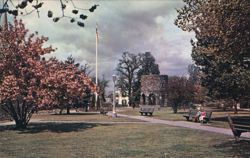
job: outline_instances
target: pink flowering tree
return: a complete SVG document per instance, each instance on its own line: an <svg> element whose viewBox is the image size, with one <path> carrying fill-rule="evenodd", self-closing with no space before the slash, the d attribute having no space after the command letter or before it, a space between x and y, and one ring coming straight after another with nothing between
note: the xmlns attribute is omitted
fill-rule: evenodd
<svg viewBox="0 0 250 158"><path fill-rule="evenodd" d="M0 35L0 90L0 107L14 119L17 129L27 128L26 127L34 111L37 107L46 105L47 104L55 106L56 105L62 106L72 102L74 97L84 95L84 91L87 87L94 91L97 89L90 79L82 73L73 65L67 65L57 61L55 58L48 61L41 60L41 56L54 51L51 47L44 48L43 44L49 39L44 37L39 37L35 34L28 35L28 31L22 22L15 19L14 24L9 26L9 28L1 28Z"/></svg>
<svg viewBox="0 0 250 158"><path fill-rule="evenodd" d="M41 82L42 86L44 90L41 100L42 102L38 105L43 106L45 105L50 106L56 106L56 107L61 109L61 112L63 109L67 109L67 114L71 113L70 112L70 108L75 104L82 101L83 98L88 90L91 90L92 92L97 90L97 88L90 78L81 71L77 66L72 63L68 63L60 62L54 58L53 58L49 60L48 60L45 65L45 71L44 71L47 77L42 79Z"/></svg>
<svg viewBox="0 0 250 158"><path fill-rule="evenodd" d="M42 69L43 65L40 61L40 56L49 53L54 50L51 47L43 48L43 44L48 40L48 38L42 37L35 37L35 34L28 35L28 31L22 22L15 19L14 24L9 26L9 28L1 28L0 35L0 39L1 43L0 50L1 54L0 59L0 100L1 108L7 113L15 120L16 124L16 128L25 128L31 117L32 113L34 109L37 104L39 94L40 86L40 81L42 77Z"/></svg>

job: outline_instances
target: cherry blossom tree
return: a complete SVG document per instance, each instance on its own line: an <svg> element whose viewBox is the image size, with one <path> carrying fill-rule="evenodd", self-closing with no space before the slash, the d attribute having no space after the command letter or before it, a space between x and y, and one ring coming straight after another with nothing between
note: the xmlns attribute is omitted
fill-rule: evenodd
<svg viewBox="0 0 250 158"><path fill-rule="evenodd" d="M46 78L41 79L41 86L43 87L43 91L41 99L42 102L41 102L40 106L48 105L49 106L56 106L62 110L66 108L67 110L67 114L71 113L70 112L70 108L75 104L76 104L81 101L86 94L87 91L91 90L92 92L96 90L97 90L97 88L90 78L85 74L73 63L65 62L61 62L55 59L56 58L52 58L46 62L45 66L45 70L44 72L46 76Z"/></svg>
<svg viewBox="0 0 250 158"><path fill-rule="evenodd" d="M54 50L51 47L43 48L43 44L49 39L42 36L43 37L36 37L36 34L32 34L28 36L28 31L22 22L15 19L13 25L10 25L8 29L1 29L0 34L0 39L1 43L0 50L1 54L0 71L0 100L1 108L7 113L15 120L16 124L16 128L25 128L29 121L35 108L38 103L39 94L40 88L40 80L44 77L42 71L43 66L41 61L40 63L40 56L49 53Z"/></svg>
<svg viewBox="0 0 250 158"><path fill-rule="evenodd" d="M49 39L44 37L37 37L37 33L35 34L28 35L28 31L25 27L21 20L19 21L15 19L14 24L9 26L9 28L1 28L0 35L0 50L1 54L0 59L0 107L14 119L17 129L26 128L27 125L35 109L42 106L49 105L53 106L57 105L63 107L68 104L72 104L77 97L81 97L85 94L85 90L88 89L94 91L98 89L91 80L81 71L74 65L61 62L58 61L54 58L47 61L43 58L40 57L53 51L52 47L43 47L43 44Z"/></svg>

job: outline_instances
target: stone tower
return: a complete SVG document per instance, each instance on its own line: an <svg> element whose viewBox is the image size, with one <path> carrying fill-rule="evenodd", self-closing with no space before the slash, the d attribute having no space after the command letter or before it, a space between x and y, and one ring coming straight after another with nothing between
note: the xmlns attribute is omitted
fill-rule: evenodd
<svg viewBox="0 0 250 158"><path fill-rule="evenodd" d="M168 76L166 75L143 75L141 79L141 92L140 105L156 105L165 106L167 102L167 94Z"/></svg>

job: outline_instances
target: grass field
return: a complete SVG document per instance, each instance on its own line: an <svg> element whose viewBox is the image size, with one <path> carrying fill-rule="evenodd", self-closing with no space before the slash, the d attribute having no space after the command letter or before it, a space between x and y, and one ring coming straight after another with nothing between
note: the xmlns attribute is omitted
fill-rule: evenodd
<svg viewBox="0 0 250 158"><path fill-rule="evenodd" d="M68 115L64 114L60 115L61 114L50 114L46 113L38 114L33 114L32 119L35 119L45 121L78 121L95 122L142 122L142 121L134 119L126 118L123 117L113 118L110 116L104 115L97 113L93 113L89 112L91 113L73 113Z"/></svg>
<svg viewBox="0 0 250 158"><path fill-rule="evenodd" d="M166 120L178 121L182 121L186 119L183 116L183 114L188 112L188 109L185 110L183 109L178 110L178 113L174 114L172 108L170 107L166 107L162 108L161 106L160 110L155 110L153 114L153 117L156 118ZM131 109L133 108L122 108L120 113L119 111L118 113L130 115L140 115L139 110L139 108Z"/></svg>
<svg viewBox="0 0 250 158"><path fill-rule="evenodd" d="M31 123L26 130L20 131L10 130L6 127L1 129L0 134L0 157L7 158L17 157L22 158L45 158L49 157L62 158L74 157L89 158L142 158L191 157L213 157L217 158L224 157L250 157L250 142L246 141L242 141L239 143L235 143L232 137L224 135L182 128L161 125L137 124L117 124L111 125L79 123L38 123L40 124Z"/></svg>

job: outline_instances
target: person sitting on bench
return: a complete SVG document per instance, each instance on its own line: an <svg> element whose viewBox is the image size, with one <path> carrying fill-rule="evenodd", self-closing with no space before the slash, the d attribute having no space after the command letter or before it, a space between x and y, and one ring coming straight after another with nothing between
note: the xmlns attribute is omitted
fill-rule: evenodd
<svg viewBox="0 0 250 158"><path fill-rule="evenodd" d="M199 117L199 121L202 125L204 123L204 119L206 116L206 112L203 110L202 110Z"/></svg>
<svg viewBox="0 0 250 158"><path fill-rule="evenodd" d="M198 110L196 114L194 119L196 119L193 121L197 122L200 121L201 112L199 108L198 109Z"/></svg>

